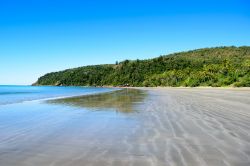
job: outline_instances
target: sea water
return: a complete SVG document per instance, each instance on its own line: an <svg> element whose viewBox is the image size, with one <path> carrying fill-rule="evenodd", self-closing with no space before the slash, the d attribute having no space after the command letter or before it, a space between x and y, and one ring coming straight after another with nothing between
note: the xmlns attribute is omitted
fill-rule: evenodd
<svg viewBox="0 0 250 166"><path fill-rule="evenodd" d="M78 96L90 94L107 92L115 90L112 88L106 88L86 87L68 87L60 86L62 87L48 86L21 86L5 85L1 85L0 88L0 105L19 103L27 101L40 100L44 99L57 98L69 97L74 96Z"/></svg>
<svg viewBox="0 0 250 166"><path fill-rule="evenodd" d="M57 166L86 165L94 165L99 166L116 164L117 160L131 161L131 154L136 154L136 162L139 153L139 158L143 161L147 158L141 158L141 152L137 149L139 142L137 136L144 134L144 127L142 123L145 117L144 115L147 105L144 101L146 94L142 91L134 89L101 88L69 87L51 87L13 86L1 86L0 95L0 166L38 166L53 165ZM150 126L148 122L151 118L145 118L147 126ZM151 130L145 130L150 134L152 134ZM76 96L72 97L67 98L67 96ZM85 95L87 94L96 94L94 95Z"/></svg>

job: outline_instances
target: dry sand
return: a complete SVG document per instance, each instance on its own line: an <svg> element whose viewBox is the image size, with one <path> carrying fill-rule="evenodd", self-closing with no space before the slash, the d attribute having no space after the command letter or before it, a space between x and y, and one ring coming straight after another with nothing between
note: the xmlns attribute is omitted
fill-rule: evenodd
<svg viewBox="0 0 250 166"><path fill-rule="evenodd" d="M59 100L46 103L29 103L5 106L0 108L0 166L117 166L250 166L250 89L224 89L204 88L200 89L186 88L156 88L150 89L144 88L140 91L134 90L124 90L107 96L82 98L75 98L65 101Z"/></svg>

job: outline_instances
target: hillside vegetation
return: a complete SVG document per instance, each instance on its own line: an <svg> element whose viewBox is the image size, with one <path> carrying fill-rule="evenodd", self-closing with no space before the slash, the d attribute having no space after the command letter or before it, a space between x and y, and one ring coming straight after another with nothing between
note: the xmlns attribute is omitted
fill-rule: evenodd
<svg viewBox="0 0 250 166"><path fill-rule="evenodd" d="M225 86L248 87L250 86L250 47L217 47L215 48L207 48L161 56L157 58L145 60L128 60L115 64L103 65L87 66L56 72L49 73L39 78L35 85L53 85L76 86L148 86L152 87L159 86L188 86L192 87L199 86L212 86L216 87Z"/></svg>

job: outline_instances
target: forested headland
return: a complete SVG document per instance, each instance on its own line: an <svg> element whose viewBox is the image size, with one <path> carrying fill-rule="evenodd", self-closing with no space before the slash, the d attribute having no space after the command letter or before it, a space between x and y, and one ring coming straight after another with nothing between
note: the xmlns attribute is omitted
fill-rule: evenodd
<svg viewBox="0 0 250 166"><path fill-rule="evenodd" d="M38 81L33 85L45 85L68 86L124 86L141 87L172 86L176 87L181 86L187 87L206 86L220 87L224 86L243 87L250 87L250 47L246 46L242 47L235 47L224 47L206 48L166 55L151 59L143 60L126 60L115 64L97 65L87 66L64 70L65 71L54 72L46 74L38 79Z"/></svg>

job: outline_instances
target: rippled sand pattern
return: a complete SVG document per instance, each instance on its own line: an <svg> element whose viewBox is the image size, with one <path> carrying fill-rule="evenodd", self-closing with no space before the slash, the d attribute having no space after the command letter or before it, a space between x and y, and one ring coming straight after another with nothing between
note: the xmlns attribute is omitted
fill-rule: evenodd
<svg viewBox="0 0 250 166"><path fill-rule="evenodd" d="M250 166L250 90L220 89L170 89L159 89L145 90L135 93L130 90L125 93L114 95L124 99L125 105L120 100L113 96L112 100L104 98L96 106L90 103L97 100L88 98L86 103L84 98L72 100L66 102L38 103L29 103L0 107L0 166L123 166ZM129 111L117 111L121 106L125 108L127 103ZM137 96L135 101L123 96L130 95ZM75 104L76 100L84 104Z"/></svg>

